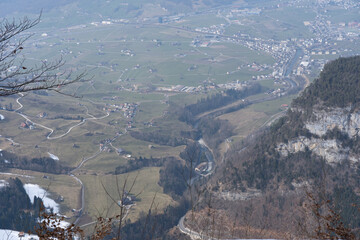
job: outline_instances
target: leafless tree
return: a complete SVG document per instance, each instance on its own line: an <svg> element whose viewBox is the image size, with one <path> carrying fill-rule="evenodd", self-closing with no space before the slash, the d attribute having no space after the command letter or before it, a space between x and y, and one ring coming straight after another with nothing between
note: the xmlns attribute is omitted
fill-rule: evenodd
<svg viewBox="0 0 360 240"><path fill-rule="evenodd" d="M307 201L304 205L305 211L304 210L306 220L298 223L300 232L303 238L318 239L342 239L353 240L358 239L352 229L346 225L343 221L339 212L335 208L329 199L329 198L321 194L306 191ZM360 211L360 207L358 210Z"/></svg>
<svg viewBox="0 0 360 240"><path fill-rule="evenodd" d="M34 21L26 17L18 20L13 19L13 20L4 19L0 20L0 96L5 96L37 90L50 90L61 93L62 87L82 80L86 76L85 72L79 74L74 76L71 71L61 70L65 63L61 55L58 60L50 62L44 61L37 65L31 65L20 54L24 48L24 43L34 34L26 33L26 32L38 24L41 18L41 13Z"/></svg>
<svg viewBox="0 0 360 240"><path fill-rule="evenodd" d="M86 238L92 240L99 240L107 238L117 240L122 240L122 229L131 207L131 205L125 205L123 202L131 193L136 182L138 175L136 175L134 180L129 184L129 176L126 177L122 185L120 185L118 178L116 174L116 187L117 193L114 197L102 182L101 183L102 187L106 194L112 201L112 205L107 210L105 216L98 216L95 221L95 225L92 233ZM64 227L61 226L62 221L64 221L64 217L58 215L53 213L47 212L43 205L41 206L41 210L39 218L40 222L35 230L40 239L58 239L63 240L72 239L76 237L79 239L85 239L84 230L74 224ZM110 212L113 205L119 206L118 207L119 212ZM155 194L150 209L153 207L156 195ZM140 193L134 196L137 197Z"/></svg>
<svg viewBox="0 0 360 240"><path fill-rule="evenodd" d="M124 205L123 202L132 191L133 188L136 182L138 175L138 173L132 183L128 187L128 178L129 176L127 175L124 181L122 186L119 185L119 180L117 174L116 177L116 184L117 196L112 196L103 183L101 182L102 187L104 190L107 196L112 200L113 204L114 204L119 207L119 211L115 217L111 216L112 219L118 222L118 224L116 234L116 239L121 239L121 232L123 227L124 221L127 215L127 211L129 210L128 206Z"/></svg>
<svg viewBox="0 0 360 240"><path fill-rule="evenodd" d="M131 195L136 199L142 192L134 194L133 189L137 181L139 175L139 171L131 182L129 179L129 175L126 176L121 186L117 174L116 177L116 189L117 193L114 197L102 182L101 183L102 187L106 194L111 200L113 204L118 207L119 212L115 212L115 216L106 217L107 221L104 221L102 217L98 217L97 223L95 228L97 232L89 238L95 240L103 238L95 238L98 236L104 237L110 235L113 229L113 240L119 240L124 239L122 232L125 224L125 221L131 208L133 204L127 205L124 201ZM149 239L144 235L148 234L152 236L155 230L157 222L151 222L150 218L151 214L157 214L158 204L155 203L156 197L156 192L152 199L152 201L148 210L143 228L141 233L142 237L141 239ZM150 232L146 232L149 230L150 228ZM98 234L99 231L102 234Z"/></svg>

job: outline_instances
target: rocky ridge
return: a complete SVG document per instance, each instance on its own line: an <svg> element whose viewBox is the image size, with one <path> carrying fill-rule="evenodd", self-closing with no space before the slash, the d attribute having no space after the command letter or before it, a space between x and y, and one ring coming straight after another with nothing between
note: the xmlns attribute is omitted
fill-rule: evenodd
<svg viewBox="0 0 360 240"><path fill-rule="evenodd" d="M300 136L291 140L286 143L278 143L276 149L281 155L286 157L290 154L308 150L322 157L330 164L334 164L342 162L345 160L349 160L354 163L359 161L359 157L347 146L344 147L339 139L324 139L324 136L330 131L336 129L340 130L342 134L347 135L351 140L359 136L360 122L360 111L351 111L351 107L345 108L330 108L314 111L311 119L304 123L305 127L314 137L309 138L304 136ZM299 111L299 109L291 109L294 111Z"/></svg>

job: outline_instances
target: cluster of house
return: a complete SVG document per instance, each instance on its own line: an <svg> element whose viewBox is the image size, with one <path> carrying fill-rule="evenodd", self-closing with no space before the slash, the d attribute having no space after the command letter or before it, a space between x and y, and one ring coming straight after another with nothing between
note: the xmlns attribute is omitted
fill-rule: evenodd
<svg viewBox="0 0 360 240"><path fill-rule="evenodd" d="M133 205L136 200L136 197L130 194L129 192L125 191L123 198L117 202L120 207L128 207L132 205Z"/></svg>
<svg viewBox="0 0 360 240"><path fill-rule="evenodd" d="M131 56L131 57L135 56L135 54L132 50L128 49L123 49L120 51L122 55L127 56Z"/></svg>
<svg viewBox="0 0 360 240"><path fill-rule="evenodd" d="M346 23L333 23L329 21L323 15L318 15L314 21L304 21L304 25L308 27L310 31L314 33L316 37L308 39L299 39L295 38L279 41L268 39L254 38L249 35L242 32L236 33L230 38L223 37L219 29L223 26L217 26L219 31L213 31L215 25L208 28L199 28L195 30L198 31L209 33L209 35L202 38L202 39L198 37L193 40L192 46L197 47L206 47L210 46L212 42L229 41L235 43L239 43L253 50L263 51L268 53L277 60L277 63L273 65L274 70L272 74L254 77L254 79L266 79L269 77L281 78L285 76L287 66L296 53L298 48L302 49L305 55L335 55L339 54L339 51L331 45L331 41L326 40L342 40L347 39L351 40L360 36L358 33L348 30L348 28L354 29L360 27L360 23L353 21ZM262 9L232 9L225 17L232 21L242 14L246 14L250 12L256 14L260 13ZM304 60L299 67L295 69L294 74L301 75L308 72L311 67L321 66L321 64L317 64L316 61L310 61ZM255 71L260 71L262 67L254 66L250 66L251 69Z"/></svg>
<svg viewBox="0 0 360 240"><path fill-rule="evenodd" d="M117 23L129 23L129 20L125 19L107 19L109 20L104 20L100 22L91 22L90 24L97 27L98 26L103 25L107 26L105 25L111 25Z"/></svg>
<svg viewBox="0 0 360 240"><path fill-rule="evenodd" d="M121 99L120 98L120 96L114 96L110 97L103 97L102 100L108 100L113 101Z"/></svg>
<svg viewBox="0 0 360 240"><path fill-rule="evenodd" d="M108 146L111 144L111 140L109 139L108 139L101 141L101 143L99 145L99 150L102 152L110 152L112 151L110 147ZM132 158L132 155L125 151L121 148L115 148L117 154L120 156L120 155L125 158L130 159Z"/></svg>
<svg viewBox="0 0 360 240"><path fill-rule="evenodd" d="M209 47L214 41L213 39L211 40L205 38L205 39L202 37L198 37L192 41L190 45L190 46L195 47L200 47L204 48L205 47Z"/></svg>
<svg viewBox="0 0 360 240"><path fill-rule="evenodd" d="M219 35L224 33L225 28L225 24L220 24L218 25L213 25L209 27L207 27L195 28L196 33L197 32L206 33L215 34Z"/></svg>
<svg viewBox="0 0 360 240"><path fill-rule="evenodd" d="M106 143L100 143L99 146L99 150L102 152L111 152L111 147L110 149Z"/></svg>
<svg viewBox="0 0 360 240"><path fill-rule="evenodd" d="M284 80L278 78L274 80L274 84L277 85L285 85L283 86L289 85L287 84L289 83Z"/></svg>
<svg viewBox="0 0 360 240"><path fill-rule="evenodd" d="M355 21L346 23L345 22L335 23L330 22L332 21L327 20L323 17L319 17L316 21L304 21L304 25L311 29L309 30L319 36L323 36L331 38L336 38L336 40L340 41L344 40L348 37L353 37L360 36L352 30L356 29L360 29L360 23L356 22Z"/></svg>
<svg viewBox="0 0 360 240"><path fill-rule="evenodd" d="M217 84L210 81L204 81L203 84L196 87L189 86L179 85L168 87L159 87L156 89L157 91L172 92L180 92L193 93L202 92L208 89L218 89L216 88L225 89L229 89L240 90L249 85L249 81L243 81L237 80L235 81L223 84Z"/></svg>
<svg viewBox="0 0 360 240"><path fill-rule="evenodd" d="M37 117L42 118L43 118L47 117L47 113L46 112L42 112L38 114Z"/></svg>
<svg viewBox="0 0 360 240"><path fill-rule="evenodd" d="M22 128L26 128L31 130L35 128L34 124L33 123L33 122L26 120L26 121L21 123L20 126Z"/></svg>
<svg viewBox="0 0 360 240"><path fill-rule="evenodd" d="M265 93L267 94L277 96L279 97L282 96L286 95L286 92L287 88L285 88L281 87L282 88L273 89L271 89Z"/></svg>
<svg viewBox="0 0 360 240"><path fill-rule="evenodd" d="M158 91L175 92L185 92L189 93L196 92L201 92L203 90L203 86L199 86L195 87L191 86L177 85L176 86L166 87L157 87L156 90Z"/></svg>
<svg viewBox="0 0 360 240"><path fill-rule="evenodd" d="M228 89L240 90L248 86L249 85L247 81L242 81L236 80L238 81L229 82L231 83L219 84L217 85L219 88Z"/></svg>
<svg viewBox="0 0 360 240"><path fill-rule="evenodd" d="M206 47L210 46L213 42L231 42L236 44L240 44L252 50L261 51L268 53L277 60L277 64L274 64L273 69L274 67L273 75L280 77L284 75L286 66L289 61L293 58L296 52L296 48L290 39L282 41L276 41L272 39L266 39L254 38L250 37L250 35L241 32L233 34L231 38L216 34L203 37L197 37L192 41L191 46L196 47ZM248 68L253 71L262 71L270 68L270 66L261 65L255 64L249 64ZM260 80L269 78L271 74L259 76L253 78Z"/></svg>
<svg viewBox="0 0 360 240"><path fill-rule="evenodd" d="M249 68L250 71L257 71L259 72L269 69L271 66L267 64L259 64L255 62L251 63L253 64L247 64L246 67ZM238 69L239 70L240 70L239 66Z"/></svg>
<svg viewBox="0 0 360 240"><path fill-rule="evenodd" d="M238 8L236 9L231 9L230 13L229 13L225 16L228 18L234 17L233 16L241 17L245 16L258 15L262 12L262 9L258 8L247 8L241 9L243 8Z"/></svg>
<svg viewBox="0 0 360 240"><path fill-rule="evenodd" d="M125 128L130 129L133 127L133 121L128 121L127 123L127 127Z"/></svg>
<svg viewBox="0 0 360 240"><path fill-rule="evenodd" d="M111 152L111 148L108 146L112 146L111 143L119 136L117 135L112 139L107 139L101 140L99 146L99 150L102 152Z"/></svg>
<svg viewBox="0 0 360 240"><path fill-rule="evenodd" d="M131 119L135 117L138 104L134 103L130 103L124 102L126 103L118 104L106 104L103 110L107 112L116 112L123 111L124 113L124 117L128 119ZM118 98L119 97L105 97L107 98L103 98L103 100L114 100Z"/></svg>
<svg viewBox="0 0 360 240"><path fill-rule="evenodd" d="M131 118L132 119L135 117L137 108L138 106L138 104L132 103L126 103L122 104L122 111L124 111L124 117L128 118L127 119Z"/></svg>

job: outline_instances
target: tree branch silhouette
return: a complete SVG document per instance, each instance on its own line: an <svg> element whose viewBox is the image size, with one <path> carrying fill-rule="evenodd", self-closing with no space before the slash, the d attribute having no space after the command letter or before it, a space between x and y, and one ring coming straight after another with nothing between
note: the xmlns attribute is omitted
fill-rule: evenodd
<svg viewBox="0 0 360 240"><path fill-rule="evenodd" d="M25 42L31 38L34 34L26 33L26 31L36 26L40 22L41 16L41 12L38 18L31 20L26 17L18 20L12 19L14 20L3 19L0 23L0 96L6 96L38 90L49 90L63 94L72 95L62 92L62 87L81 81L85 80L86 72L75 75L70 70L62 70L65 64L65 60L61 57L57 60L50 62L45 60L41 61L41 64L36 64L32 66L26 61L26 58L20 56L21 52L23 51Z"/></svg>

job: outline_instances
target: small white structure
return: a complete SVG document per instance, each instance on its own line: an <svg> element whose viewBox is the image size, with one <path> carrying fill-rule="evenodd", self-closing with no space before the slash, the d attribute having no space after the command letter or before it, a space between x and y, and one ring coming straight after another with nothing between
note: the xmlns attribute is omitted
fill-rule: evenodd
<svg viewBox="0 0 360 240"><path fill-rule="evenodd" d="M49 152L48 153L49 157L56 161L59 161L59 157L58 157L55 155Z"/></svg>

